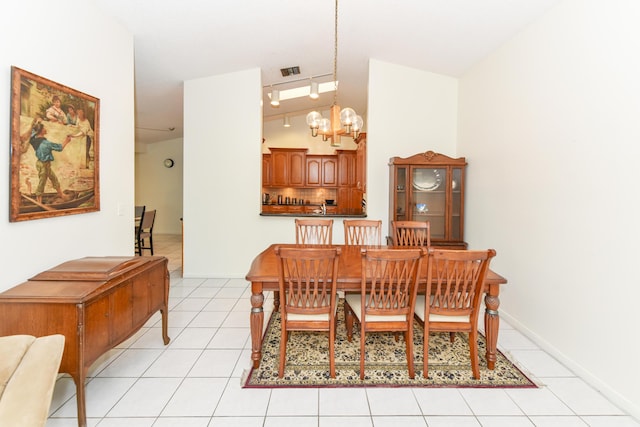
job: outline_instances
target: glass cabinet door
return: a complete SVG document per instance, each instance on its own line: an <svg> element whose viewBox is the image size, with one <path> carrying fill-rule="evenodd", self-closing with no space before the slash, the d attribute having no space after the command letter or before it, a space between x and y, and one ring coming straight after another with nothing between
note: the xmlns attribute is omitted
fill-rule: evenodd
<svg viewBox="0 0 640 427"><path fill-rule="evenodd" d="M396 213L396 221L403 221L408 220L408 211L407 206L408 198L407 196L408 192L407 188L408 168L404 167L398 167L396 170L396 175L395 179L396 185L396 193L395 191L396 199L395 203Z"/></svg>
<svg viewBox="0 0 640 427"><path fill-rule="evenodd" d="M450 240L462 240L463 220L463 207L462 192L463 180L462 168L452 168L452 174L451 189L452 193L451 200L451 233Z"/></svg>
<svg viewBox="0 0 640 427"><path fill-rule="evenodd" d="M413 196L409 203L412 214L411 220L418 221L429 221L430 225L431 239L440 239L442 240L446 238L447 196L447 168L413 167L412 172L411 183Z"/></svg>

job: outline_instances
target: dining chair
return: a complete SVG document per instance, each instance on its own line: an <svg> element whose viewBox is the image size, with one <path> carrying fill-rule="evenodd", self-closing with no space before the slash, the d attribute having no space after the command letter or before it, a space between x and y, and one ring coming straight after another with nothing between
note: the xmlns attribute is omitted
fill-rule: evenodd
<svg viewBox="0 0 640 427"><path fill-rule="evenodd" d="M146 207L145 205L137 205L135 206L134 217L134 229L135 243L136 253L138 252L137 248L138 240L138 235L140 231L140 226Z"/></svg>
<svg viewBox="0 0 640 427"><path fill-rule="evenodd" d="M146 208L146 206L144 205L136 205L135 208L134 218L136 221L140 221L143 215Z"/></svg>
<svg viewBox="0 0 640 427"><path fill-rule="evenodd" d="M331 378L335 378L335 336L337 315L336 291L339 248L313 248L275 247L278 268L281 323L280 353L278 377L283 378L286 359L286 350L290 331L329 331L329 373Z"/></svg>
<svg viewBox="0 0 640 427"><path fill-rule="evenodd" d="M346 293L345 298L345 320L348 341L352 341L354 317L360 325L360 379L364 380L365 350L366 332L405 332L406 353L409 377L414 379L415 373L413 357L413 343L414 301L417 290L416 281L425 251L420 248L385 248L383 249L363 249L362 258L361 293Z"/></svg>
<svg viewBox="0 0 640 427"><path fill-rule="evenodd" d="M142 254L142 250L146 249L150 250L152 256L154 254L153 243L153 228L156 214L156 210L151 210L147 211L145 210L140 223L136 230L136 236L135 245L136 253L141 256ZM149 241L148 242L148 246L145 246L145 240Z"/></svg>
<svg viewBox="0 0 640 427"><path fill-rule="evenodd" d="M328 245L332 244L333 219L295 219L296 231L296 244L321 244Z"/></svg>
<svg viewBox="0 0 640 427"><path fill-rule="evenodd" d="M424 246L428 247L431 245L430 236L430 223L427 221L392 221L392 242L393 246Z"/></svg>
<svg viewBox="0 0 640 427"><path fill-rule="evenodd" d="M382 220L347 220L343 220L344 230L344 238L345 244L352 245L381 245L382 225Z"/></svg>
<svg viewBox="0 0 640 427"><path fill-rule="evenodd" d="M490 261L496 254L496 250L447 250L430 248L428 252L427 280L425 293L417 295L415 306L415 315L419 322L424 325L423 376L428 378L428 360L429 332L450 332L452 343L455 332L465 332L469 334L470 355L473 377L479 380L478 335L477 325L483 291L484 283L489 267ZM429 295L429 303L425 302Z"/></svg>

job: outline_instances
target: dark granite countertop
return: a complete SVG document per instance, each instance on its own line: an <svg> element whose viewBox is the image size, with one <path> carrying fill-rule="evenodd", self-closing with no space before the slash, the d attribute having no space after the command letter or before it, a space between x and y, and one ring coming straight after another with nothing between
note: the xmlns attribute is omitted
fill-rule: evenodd
<svg viewBox="0 0 640 427"><path fill-rule="evenodd" d="M315 213L303 213L297 212L299 213L260 213L260 216L265 216L288 217L339 217L354 218L367 218L367 213L358 214L328 213L324 215Z"/></svg>

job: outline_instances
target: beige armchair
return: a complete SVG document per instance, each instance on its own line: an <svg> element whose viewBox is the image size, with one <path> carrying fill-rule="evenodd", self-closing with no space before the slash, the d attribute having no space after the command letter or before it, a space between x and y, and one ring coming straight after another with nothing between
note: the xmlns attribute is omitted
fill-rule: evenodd
<svg viewBox="0 0 640 427"><path fill-rule="evenodd" d="M25 427L45 426L47 420L53 393L64 348L65 335L51 335L37 338L29 335L13 335L0 337L0 426Z"/></svg>

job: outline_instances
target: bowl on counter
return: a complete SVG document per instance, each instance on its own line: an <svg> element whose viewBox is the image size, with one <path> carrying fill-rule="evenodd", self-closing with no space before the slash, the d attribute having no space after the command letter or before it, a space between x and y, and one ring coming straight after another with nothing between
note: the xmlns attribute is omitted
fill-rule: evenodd
<svg viewBox="0 0 640 427"><path fill-rule="evenodd" d="M333 205L335 200L333 199L325 199L325 203L328 205Z"/></svg>

